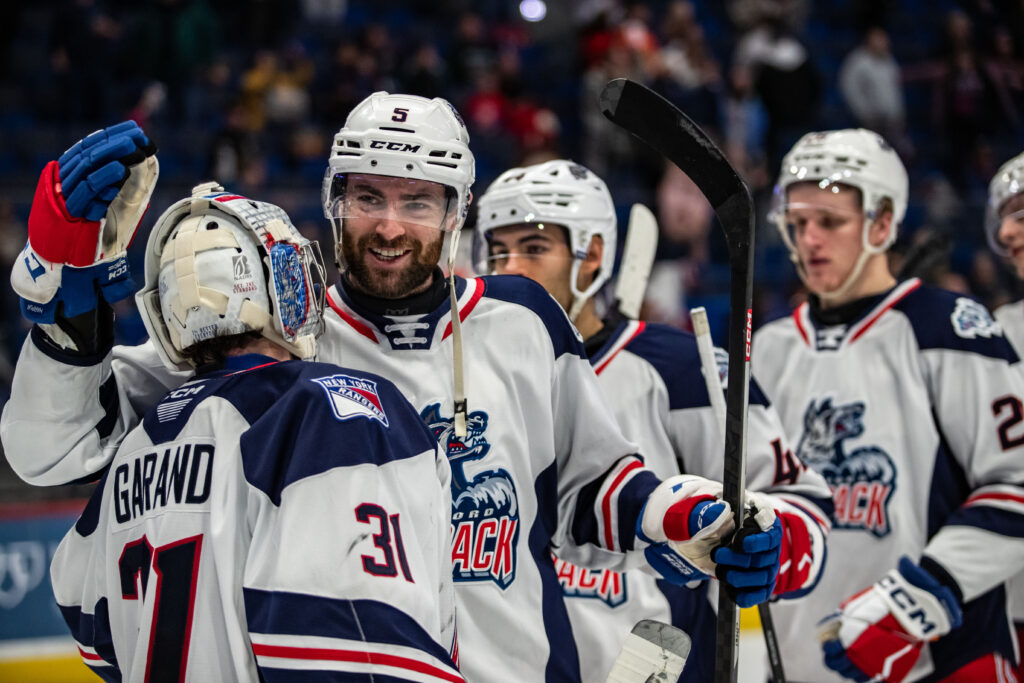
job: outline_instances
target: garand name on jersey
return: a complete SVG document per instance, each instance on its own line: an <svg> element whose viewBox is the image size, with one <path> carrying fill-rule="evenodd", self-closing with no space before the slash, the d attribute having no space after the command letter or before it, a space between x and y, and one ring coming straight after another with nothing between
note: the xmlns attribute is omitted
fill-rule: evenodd
<svg viewBox="0 0 1024 683"><path fill-rule="evenodd" d="M117 465L112 472L114 513L118 523L126 524L150 511L174 505L197 505L205 503L209 498L215 446L210 443L181 443L161 446L158 450L143 452Z"/></svg>

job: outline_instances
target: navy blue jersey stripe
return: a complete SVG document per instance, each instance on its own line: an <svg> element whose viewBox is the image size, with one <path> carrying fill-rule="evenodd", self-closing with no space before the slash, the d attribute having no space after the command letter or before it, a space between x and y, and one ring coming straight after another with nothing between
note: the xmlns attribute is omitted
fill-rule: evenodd
<svg viewBox="0 0 1024 683"><path fill-rule="evenodd" d="M964 471L953 455L933 410L932 417L939 440L939 444L934 459L934 464L927 506L927 538L931 539L963 503L967 498L971 490Z"/></svg>
<svg viewBox="0 0 1024 683"><path fill-rule="evenodd" d="M701 363L695 335L661 324L648 324L624 349L648 362L658 373L665 385L668 393L670 410L709 407L710 401L701 369ZM763 391L752 378L748 395L750 404L766 406L770 403Z"/></svg>
<svg viewBox="0 0 1024 683"><path fill-rule="evenodd" d="M691 649L685 667L677 683L706 683L714 678L715 631L717 618L708 598L708 581L702 581L694 590L659 579L656 583L657 587L666 597L670 610L670 623L683 630L691 636Z"/></svg>
<svg viewBox="0 0 1024 683"><path fill-rule="evenodd" d="M249 631L254 633L328 637L411 647L428 653L443 662L452 663L444 647L434 641L412 617L388 604L372 600L346 600L296 593L242 588Z"/></svg>
<svg viewBox="0 0 1024 683"><path fill-rule="evenodd" d="M526 277L515 275L493 275L480 278L485 284L483 297L521 305L531 310L543 323L551 341L556 359L567 353L586 359L586 355L583 344L560 306L541 285Z"/></svg>
<svg viewBox="0 0 1024 683"><path fill-rule="evenodd" d="M528 546L541 579L542 617L549 650L545 671L545 681L550 683L561 682L571 683L580 681L581 675L579 670L578 655L561 587L558 581L551 554L550 541L557 524L557 507L554 503L557 496L557 463L552 463L539 474L534 484L538 514L529 532Z"/></svg>
<svg viewBox="0 0 1024 683"><path fill-rule="evenodd" d="M976 504L956 510L945 524L976 527L1008 537L1024 538L1024 518L1021 514L982 504Z"/></svg>
<svg viewBox="0 0 1024 683"><path fill-rule="evenodd" d="M640 517L644 505L650 495L660 482L654 473L648 470L643 470L632 477L622 488L619 494L617 505L617 520L619 531L619 540L621 548L626 551L634 550L636 524Z"/></svg>
<svg viewBox="0 0 1024 683"><path fill-rule="evenodd" d="M87 537L93 533L97 528L102 507L103 494L110 467L104 469L101 479L93 491L86 505L75 524L75 531L83 537Z"/></svg>
<svg viewBox="0 0 1024 683"><path fill-rule="evenodd" d="M100 657L108 664L114 668L114 673L108 675L117 675L110 680L121 680L120 672L117 668L117 661L113 645L113 640L109 620L109 615L107 598L103 597L95 605L93 614L89 614L82 611L81 607L57 605L71 632L73 638L82 645L93 648Z"/></svg>
<svg viewBox="0 0 1024 683"><path fill-rule="evenodd" d="M913 291L894 305L893 309L899 311L907 317L913 329L918 345L922 350L933 349L947 349L974 353L1015 363L1019 358L1009 341L1001 334L995 335L989 330L981 330L974 335L975 326L991 322L990 315L986 321L977 315L988 315L981 304L962 294L926 286L922 286ZM972 306L965 307L961 300L974 302Z"/></svg>

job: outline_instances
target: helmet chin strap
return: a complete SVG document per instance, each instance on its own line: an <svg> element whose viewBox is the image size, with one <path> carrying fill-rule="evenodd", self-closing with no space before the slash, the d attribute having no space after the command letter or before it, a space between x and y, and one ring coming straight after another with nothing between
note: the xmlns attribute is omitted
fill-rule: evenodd
<svg viewBox="0 0 1024 683"><path fill-rule="evenodd" d="M869 257L886 252L884 247L876 247L870 244L869 237L870 226L874 222L873 218L866 217L862 231L862 249L850 273L844 281L837 289L827 292L814 292L822 302L833 304L843 299L857 281L863 270ZM810 288L803 265L795 251L791 251L790 256L802 281Z"/></svg>
<svg viewBox="0 0 1024 683"><path fill-rule="evenodd" d="M458 307L455 282L455 262L461 229L453 230L449 245L448 260L450 301L452 330L453 388L454 398L453 427L456 437L463 439L466 435L468 407L464 389L464 381L461 324L460 313Z"/></svg>
<svg viewBox="0 0 1024 683"><path fill-rule="evenodd" d="M573 296L573 300L567 313L571 322L575 325L577 319L586 303L596 292L599 286L604 283L596 277L596 272L593 282L584 290L579 290L576 284L578 279L579 271L582 261L579 259L574 259L570 274L570 289Z"/></svg>

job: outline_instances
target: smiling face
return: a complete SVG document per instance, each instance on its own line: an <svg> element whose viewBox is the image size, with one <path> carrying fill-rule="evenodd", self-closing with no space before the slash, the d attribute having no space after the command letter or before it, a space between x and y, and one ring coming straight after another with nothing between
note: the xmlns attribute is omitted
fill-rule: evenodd
<svg viewBox="0 0 1024 683"><path fill-rule="evenodd" d="M352 282L360 289L374 296L390 299L401 298L422 292L430 286L433 273L440 259L443 241L443 229L453 227L454 218L449 194L444 186L433 182L364 174L351 174L346 180L344 205L341 218L343 222L341 252L345 267Z"/></svg>
<svg viewBox="0 0 1024 683"><path fill-rule="evenodd" d="M1024 192L1009 198L1000 209L1000 223L997 235L999 241L1004 247L1019 277L1024 278Z"/></svg>

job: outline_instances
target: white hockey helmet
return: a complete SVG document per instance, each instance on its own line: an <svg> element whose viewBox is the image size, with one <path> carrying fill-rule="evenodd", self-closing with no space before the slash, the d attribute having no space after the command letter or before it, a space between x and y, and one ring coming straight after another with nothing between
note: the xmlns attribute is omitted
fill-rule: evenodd
<svg viewBox="0 0 1024 683"><path fill-rule="evenodd" d="M333 224L337 251L340 242L340 219L344 218L346 177L354 173L433 182L443 185L452 200L445 222L435 227L448 231L459 230L464 222L471 199L470 189L475 177L475 162L469 147L469 134L458 111L445 99L381 92L368 96L352 110L342 128L335 135L322 187L322 203L325 215Z"/></svg>
<svg viewBox="0 0 1024 683"><path fill-rule="evenodd" d="M897 153L880 134L864 129L844 129L805 134L784 157L774 192L769 218L778 228L802 277L795 244L787 224L788 188L797 183L814 182L822 189L833 187L851 187L859 190L864 218L861 256L847 280L832 296L839 296L856 280L868 256L885 252L896 240L899 225L906 214L909 186L907 171ZM890 203L892 214L891 230L884 242L877 246L870 244L869 229L878 216L885 200Z"/></svg>
<svg viewBox="0 0 1024 683"><path fill-rule="evenodd" d="M616 255L617 221L614 203L605 182L590 170L572 160L553 160L522 168L513 168L501 174L479 199L474 246L474 264L479 273L489 272L489 235L495 228L523 224L553 224L565 227L573 260L570 285L574 300L570 318L575 319L584 302L594 295L612 275ZM578 290L577 279L580 265L586 257L592 238L597 235L603 239L603 259L594 281L584 290Z"/></svg>
<svg viewBox="0 0 1024 683"><path fill-rule="evenodd" d="M281 345L300 358L311 358L315 351L315 340L323 330L324 270L318 244L305 239L292 224L285 211L274 205L225 192L213 181L194 187L192 196L175 203L164 212L151 231L145 253L145 286L135 295L141 316L163 362L172 369L188 369L194 365L182 352L197 343L216 337L255 332Z"/></svg>
<svg viewBox="0 0 1024 683"><path fill-rule="evenodd" d="M1018 194L1024 192L1024 153L1021 153L1003 164L998 170L989 183L985 220L986 236L992 249L997 253L1004 256L1008 255L1005 248L998 239L998 235L1002 221L1001 211L1006 202Z"/></svg>

